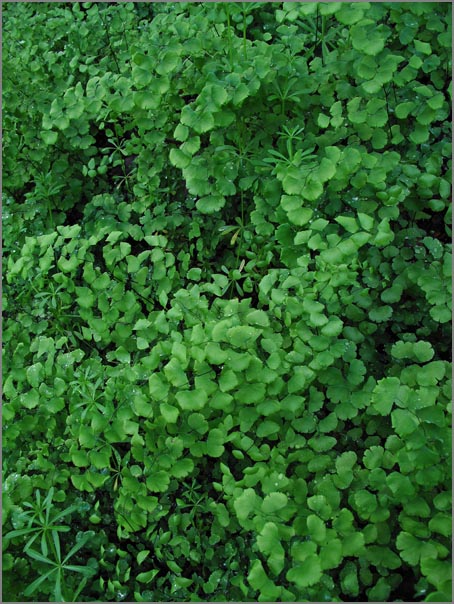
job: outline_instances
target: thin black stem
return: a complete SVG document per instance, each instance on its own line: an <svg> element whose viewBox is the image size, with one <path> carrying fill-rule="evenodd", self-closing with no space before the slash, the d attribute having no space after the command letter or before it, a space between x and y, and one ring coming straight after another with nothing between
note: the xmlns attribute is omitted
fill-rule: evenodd
<svg viewBox="0 0 454 604"><path fill-rule="evenodd" d="M100 11L99 15L102 22L104 26L110 52L113 58L117 68L119 74L120 73L121 73L120 67L117 58L115 51L114 51L111 43L111 39L109 34L108 27Z"/></svg>
<svg viewBox="0 0 454 604"><path fill-rule="evenodd" d="M317 3L316 10L316 26L315 39L314 50L316 50L318 43L318 39L319 21L319 3Z"/></svg>
<svg viewBox="0 0 454 604"><path fill-rule="evenodd" d="M391 141L393 137L392 136L390 120L390 113L389 108L388 95L385 87L383 87L383 89L385 96L387 113L388 117L387 124L389 136Z"/></svg>

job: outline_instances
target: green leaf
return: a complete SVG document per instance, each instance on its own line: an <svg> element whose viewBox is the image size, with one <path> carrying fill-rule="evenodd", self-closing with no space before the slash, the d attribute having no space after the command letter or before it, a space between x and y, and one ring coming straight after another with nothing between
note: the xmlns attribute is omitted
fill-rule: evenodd
<svg viewBox="0 0 454 604"><path fill-rule="evenodd" d="M64 399L62 398L55 398L51 400L46 402L46 408L49 412L53 413L57 413L63 409L65 408L66 404Z"/></svg>
<svg viewBox="0 0 454 604"><path fill-rule="evenodd" d="M433 532L439 533L445 537L451 537L452 533L452 527L450 515L438 513L430 519L429 524L429 529Z"/></svg>
<svg viewBox="0 0 454 604"><path fill-rule="evenodd" d="M370 309L369 315L370 319L375 322L384 322L388 320L391 316L393 312L392 306L387 305L379 307Z"/></svg>
<svg viewBox="0 0 454 604"><path fill-rule="evenodd" d="M187 476L192 472L194 468L194 464L193 460L187 458L183 458L185 459L178 460L173 464L170 470L171 474L176 478L183 478Z"/></svg>
<svg viewBox="0 0 454 604"><path fill-rule="evenodd" d="M217 365L221 365L225 362L228 357L228 353L225 349L224 351L219 344L215 342L209 342L206 346L205 352L207 361L212 364Z"/></svg>
<svg viewBox="0 0 454 604"><path fill-rule="evenodd" d="M182 141L188 140L187 139L189 135L189 128L180 123L176 126L174 133L174 138L179 141L184 142Z"/></svg>
<svg viewBox="0 0 454 604"><path fill-rule="evenodd" d="M227 330L227 336L228 340L233 346L246 349L250 347L260 335L262 330L253 327L247 326L236 326Z"/></svg>
<svg viewBox="0 0 454 604"><path fill-rule="evenodd" d="M160 410L161 414L166 422L167 423L176 423L178 419L180 411L175 407L167 403L160 403Z"/></svg>
<svg viewBox="0 0 454 604"><path fill-rule="evenodd" d="M76 255L72 255L69 259L62 256L61 256L57 262L57 265L60 270L64 273L69 272L73 272L79 264L79 260Z"/></svg>
<svg viewBox="0 0 454 604"><path fill-rule="evenodd" d="M214 104L218 107L222 106L228 101L229 97L228 93L222 85L213 83L213 84L208 85L208 92L210 97Z"/></svg>
<svg viewBox="0 0 454 604"><path fill-rule="evenodd" d="M169 157L171 164L176 167L180 169L186 168L191 162L191 156L185 153L180 149L176 149L174 148L170 150Z"/></svg>
<svg viewBox="0 0 454 604"><path fill-rule="evenodd" d="M263 514L273 514L278 511L286 507L288 503L288 497L283 493L278 492L274 492L267 495L264 499L261 507Z"/></svg>
<svg viewBox="0 0 454 604"><path fill-rule="evenodd" d="M176 387L180 387L186 385L188 381L186 374L183 370L179 361L174 355L168 363L164 366L163 371L167 379L172 385Z"/></svg>
<svg viewBox="0 0 454 604"><path fill-rule="evenodd" d="M368 10L362 3L358 4L346 3L340 4L340 9L335 14L336 19L341 23L345 25L352 25L362 19L364 14L364 10Z"/></svg>
<svg viewBox="0 0 454 604"><path fill-rule="evenodd" d="M346 508L341 508L333 522L333 527L341 536L348 535L354 531L353 526L353 520L354 520L352 512Z"/></svg>
<svg viewBox="0 0 454 604"><path fill-rule="evenodd" d="M141 582L139 583L144 583L148 585L151 583L155 576L159 573L159 569L153 569L142 573L140 573L135 577L137 581Z"/></svg>
<svg viewBox="0 0 454 604"><path fill-rule="evenodd" d="M323 191L323 187L320 180L319 180L314 176L308 176L301 190L301 195L306 199L310 201L314 201L322 195ZM324 168L322 172L325 175L329 173Z"/></svg>
<svg viewBox="0 0 454 604"><path fill-rule="evenodd" d="M99 291L107 289L110 284L110 278L108 274L107 273L103 273L97 277L93 282L91 285L92 285L93 289L94 289Z"/></svg>
<svg viewBox="0 0 454 604"><path fill-rule="evenodd" d="M335 538L330 540L327 545L323 545L320 549L320 553L321 569L326 570L338 567L343 560L342 543L339 539Z"/></svg>
<svg viewBox="0 0 454 604"><path fill-rule="evenodd" d="M399 341L392 345L391 354L393 357L398 359L411 358L413 357L413 342L408 342Z"/></svg>
<svg viewBox="0 0 454 604"><path fill-rule="evenodd" d="M356 63L358 75L362 78L369 80L373 79L377 73L378 65L374 58L370 56L364 56Z"/></svg>
<svg viewBox="0 0 454 604"><path fill-rule="evenodd" d="M317 124L322 128L327 128L330 122L330 117L322 113L320 113L317 118Z"/></svg>
<svg viewBox="0 0 454 604"><path fill-rule="evenodd" d="M400 382L398 378L394 377L390 377L386 378L383 378L377 382L377 384L374 388L372 395L372 403L374 407L382 416L389 415L393 405L398 399L400 387Z"/></svg>
<svg viewBox="0 0 454 604"><path fill-rule="evenodd" d="M297 393L301 393L303 391L308 380L313 374L312 370L304 366L305 367L296 366L293 370L293 375L288 382L288 390L289 394Z"/></svg>
<svg viewBox="0 0 454 604"><path fill-rule="evenodd" d="M337 472L340 475L344 474L351 471L357 460L357 454L353 451L349 451L341 454L336 460L335 464Z"/></svg>
<svg viewBox="0 0 454 604"><path fill-rule="evenodd" d="M21 404L28 409L32 409L38 406L39 402L39 394L37 390L33 389L22 395L21 396Z"/></svg>
<svg viewBox="0 0 454 604"><path fill-rule="evenodd" d="M269 327L269 319L267 314L264 310L253 310L246 315L246 321L254 325L257 325L261 327Z"/></svg>
<svg viewBox="0 0 454 604"><path fill-rule="evenodd" d="M161 100L160 95L155 92L147 91L135 91L132 96L134 103L139 109L148 110L158 109ZM133 69L133 78L137 80L139 87L144 87L152 80L152 74L141 69L135 68L137 69Z"/></svg>
<svg viewBox="0 0 454 604"><path fill-rule="evenodd" d="M249 89L247 85L242 82L237 85L232 99L234 105L240 105L249 95Z"/></svg>
<svg viewBox="0 0 454 604"><path fill-rule="evenodd" d="M444 249L442 244L439 240L432 237L424 237L423 242L424 244L430 252L432 256L436 259L441 259L443 256Z"/></svg>
<svg viewBox="0 0 454 604"><path fill-rule="evenodd" d="M358 596L359 592L359 586L356 566L352 561L348 561L341 571L340 575L342 591L345 595Z"/></svg>
<svg viewBox="0 0 454 604"><path fill-rule="evenodd" d="M309 586L316 584L321 579L322 573L320 558L315 553L306 558L303 562L290 569L286 574L286 579L296 585L299 589L303 589Z"/></svg>
<svg viewBox="0 0 454 604"><path fill-rule="evenodd" d="M231 410L231 404L233 397L229 394L218 391L212 397L209 402L209 406L214 409Z"/></svg>
<svg viewBox="0 0 454 604"><path fill-rule="evenodd" d="M419 539L406 531L401 531L397 537L396 541L396 545L399 550L401 550L400 557L409 564L414 567L418 566L421 560L426 559L435 559L438 555L437 549L433 543L429 541Z"/></svg>
<svg viewBox="0 0 454 604"><path fill-rule="evenodd" d="M325 219L321 218L318 218L311 223L311 230L314 231L324 231L327 226L329 225L329 221Z"/></svg>
<svg viewBox="0 0 454 604"><path fill-rule="evenodd" d="M441 109L443 105L445 102L445 98L443 94L444 93L438 92L427 101L427 103L431 109L438 110L436 109Z"/></svg>
<svg viewBox="0 0 454 604"><path fill-rule="evenodd" d="M359 532L352 532L343 539L342 545L344 558L346 557L363 555L364 551L364 537L363 533Z"/></svg>
<svg viewBox="0 0 454 604"><path fill-rule="evenodd" d="M353 46L356 50L362 52L367 55L374 56L380 53L383 49L385 45L386 39L383 26L377 26L377 24L370 19L364 19L357 24L352 26L350 30L350 34Z"/></svg>
<svg viewBox="0 0 454 604"><path fill-rule="evenodd" d="M93 448L96 442L96 438L91 427L87 426L81 426L79 433L79 442L82 447L89 448Z"/></svg>
<svg viewBox="0 0 454 604"><path fill-rule="evenodd" d="M191 413L188 418L188 425L194 430L200 434L205 434L208 430L208 423L204 416L200 413Z"/></svg>
<svg viewBox="0 0 454 604"><path fill-rule="evenodd" d="M199 410L203 408L207 402L208 398L207 394L204 390L200 389L195 389L195 390L176 392L176 398L180 406L183 410L187 410L194 411Z"/></svg>
<svg viewBox="0 0 454 604"><path fill-rule="evenodd" d="M180 62L180 53L170 50L165 52L158 60L156 67L156 72L161 75L165 75L175 71Z"/></svg>
<svg viewBox="0 0 454 604"><path fill-rule="evenodd" d="M334 317L329 320L329 322L324 325L321 329L321 333L326 336L333 337L337 337L342 332L343 326L343 322L338 317Z"/></svg>
<svg viewBox="0 0 454 604"><path fill-rule="evenodd" d="M254 489L250 488L246 488L241 494L234 502L233 504L238 520L243 521L247 519L251 512L255 511L258 503L259 499Z"/></svg>
<svg viewBox="0 0 454 604"><path fill-rule="evenodd" d="M440 511L446 511L451 509L452 505L452 496L450 492L444 491L445 492L438 493L433 500L433 503L436 509Z"/></svg>
<svg viewBox="0 0 454 604"><path fill-rule="evenodd" d="M447 419L442 409L442 408L431 405L418 410L417 413L418 419L426 423L432 424L440 428L445 428L447 424Z"/></svg>
<svg viewBox="0 0 454 604"><path fill-rule="evenodd" d="M432 318L436 321L440 323L448 323L451 319L451 312L449 308L445 305L441 305L439 306L435 306L430 309L429 313Z"/></svg>
<svg viewBox="0 0 454 604"><path fill-rule="evenodd" d="M120 250L120 259L122 259L129 255L131 251L131 244L127 243L128 242L121 241L119 246Z"/></svg>
<svg viewBox="0 0 454 604"><path fill-rule="evenodd" d="M314 312L310 314L308 324L314 327L321 327L326 325L329 321L329 319L323 314Z"/></svg>
<svg viewBox="0 0 454 604"><path fill-rule="evenodd" d="M375 495L364 489L359 489L361 490L356 491L353 497L354 507L358 514L360 518L365 519L369 519L372 513L376 510L377 506L377 500Z"/></svg>
<svg viewBox="0 0 454 604"><path fill-rule="evenodd" d="M279 424L273 421L269 420L265 420L260 423L257 429L257 436L260 438L265 438L270 435L278 433L281 429Z"/></svg>
<svg viewBox="0 0 454 604"><path fill-rule="evenodd" d="M414 144L419 145L425 142L429 139L429 129L427 125L422 125L421 123L417 123L413 131L410 133L409 138Z"/></svg>
<svg viewBox="0 0 454 604"><path fill-rule="evenodd" d="M150 553L150 550L143 550L138 553L136 558L139 565L143 564L142 563L147 557Z"/></svg>
<svg viewBox="0 0 454 604"><path fill-rule="evenodd" d="M397 105L395 109L395 113L396 117L403 120L407 119L408 116L415 106L415 103L412 101L407 101L401 103Z"/></svg>
<svg viewBox="0 0 454 604"><path fill-rule="evenodd" d="M214 119L213 114L205 109L202 109L198 111L194 111L191 107L185 106L181 113L181 120L182 124L192 127L195 131L199 134L207 132L213 128L215 123Z"/></svg>
<svg viewBox="0 0 454 604"><path fill-rule="evenodd" d="M398 435L402 437L405 437L413 433L417 428L419 423L417 417L412 414L409 410L399 409L394 409L391 414L393 427Z"/></svg>
<svg viewBox="0 0 454 604"><path fill-rule="evenodd" d="M203 214L212 214L219 211L224 207L226 200L222 195L216 194L211 194L213 195L208 195L201 198L196 202L196 206L199 211Z"/></svg>
<svg viewBox="0 0 454 604"><path fill-rule="evenodd" d="M311 237L312 231L310 230L304 230L306 231L301 231L296 234L294 238L293 243L296 245L302 245L307 244L309 240Z"/></svg>
<svg viewBox="0 0 454 604"><path fill-rule="evenodd" d="M317 175L320 183L323 183L333 178L334 174L335 176L336 168L334 162L327 158L322 158L319 166L317 170ZM322 191L320 193L324 191L320 184ZM303 195L307 196L303 191Z"/></svg>
<svg viewBox="0 0 454 604"><path fill-rule="evenodd" d="M259 549L267 558L267 562L269 567L274 574L277 575L281 572L284 567L285 561L285 553L280 541L278 528L274 522L267 522L262 529L257 537L257 544Z"/></svg>
<svg viewBox="0 0 454 604"><path fill-rule="evenodd" d="M313 214L313 210L304 206L304 201L300 196L294 195L282 195L280 205L286 212L290 222L299 226L302 226L309 222Z"/></svg>
<svg viewBox="0 0 454 604"><path fill-rule="evenodd" d="M384 218L379 224L378 227L378 231L373 240L374 245L379 247L383 247L389 245L394 239L394 235L389 224L389 219Z"/></svg>
<svg viewBox="0 0 454 604"><path fill-rule="evenodd" d="M194 281L200 281L202 272L203 271L199 268L194 267L189 270L187 274L187 278Z"/></svg>
<svg viewBox="0 0 454 604"><path fill-rule="evenodd" d="M167 396L169 389L169 385L165 383L159 374L153 373L149 379L149 390L150 394L154 400L160 401L164 400Z"/></svg>
<svg viewBox="0 0 454 604"><path fill-rule="evenodd" d="M383 291L380 297L383 302L388 303L394 303L399 301L402 297L403 289L400 285L395 283L392 287Z"/></svg>
<svg viewBox="0 0 454 604"><path fill-rule="evenodd" d="M80 467L85 467L90 465L90 463L87 452L85 451L79 450L71 453L71 459L75 466Z"/></svg>
<svg viewBox="0 0 454 604"><path fill-rule="evenodd" d="M132 400L132 404L135 414L138 416L150 418L153 416L153 408L150 402L144 395L140 394L134 396Z"/></svg>
<svg viewBox="0 0 454 604"><path fill-rule="evenodd" d="M347 216L337 216L335 219L344 229L351 233L356 233L359 229L359 227L355 218Z"/></svg>
<svg viewBox="0 0 454 604"><path fill-rule="evenodd" d="M215 428L210 430L207 441L207 454L212 457L219 457L223 454L224 450L225 436L224 432L219 429Z"/></svg>
<svg viewBox="0 0 454 604"><path fill-rule="evenodd" d="M98 469L102 469L109 468L110 462L111 453L111 449L108 445L98 451L94 450L89 453L90 460L93 466Z"/></svg>
<svg viewBox="0 0 454 604"><path fill-rule="evenodd" d="M165 492L167 489L170 482L170 478L168 474L163 469L158 471L154 471L146 480L146 484L148 489L153 492Z"/></svg>
<svg viewBox="0 0 454 604"><path fill-rule="evenodd" d="M219 387L222 392L227 392L235 388L239 384L239 380L235 372L230 369L224 367L219 378Z"/></svg>
<svg viewBox="0 0 454 604"><path fill-rule="evenodd" d="M131 356L129 351L124 348L125 347L121 346L115 351L114 355L116 359L122 363L129 364Z"/></svg>
<svg viewBox="0 0 454 604"><path fill-rule="evenodd" d="M353 359L350 364L350 367L347 375L347 379L350 384L357 385L361 384L364 380L364 377L367 371L365 365L361 360L357 359Z"/></svg>
<svg viewBox="0 0 454 604"><path fill-rule="evenodd" d="M141 337L137 337L136 342L136 343L138 350L146 350L148 347L149 349L149 343L145 338Z"/></svg>
<svg viewBox="0 0 454 604"><path fill-rule="evenodd" d="M317 515L311 514L306 519L308 531L311 539L318 543L322 543L325 539L326 535L326 528L325 524Z"/></svg>
<svg viewBox="0 0 454 604"><path fill-rule="evenodd" d="M256 558L252 563L250 569L247 579L253 589L260 592L260 601L274 602L279 601L279 596L281 592L281 588L276 586L268 577L263 568L262 562Z"/></svg>
<svg viewBox="0 0 454 604"><path fill-rule="evenodd" d="M374 223L375 222L373 217L363 213L359 212L357 214L359 222L361 226L364 230L369 231L373 229Z"/></svg>
<svg viewBox="0 0 454 604"><path fill-rule="evenodd" d="M49 131L42 131L41 133L41 137L45 144L49 146L54 145L56 142L58 137L58 133L57 132L48 130Z"/></svg>
<svg viewBox="0 0 454 604"><path fill-rule="evenodd" d="M43 381L44 373L44 366L39 362L28 367L26 371L27 380L33 388L38 388Z"/></svg>
<svg viewBox="0 0 454 604"><path fill-rule="evenodd" d="M95 300L95 296L91 289L84 287L76 287L75 290L77 295L76 302L83 308L90 308L94 306Z"/></svg>
<svg viewBox="0 0 454 604"><path fill-rule="evenodd" d="M425 42L420 41L415 39L413 42L414 42L415 49L416 51L426 55L431 55L432 51L430 44Z"/></svg>
<svg viewBox="0 0 454 604"><path fill-rule="evenodd" d="M319 453L327 451L331 449L335 446L337 442L335 438L330 436L322 435L320 436L316 436L311 438L308 442L309 446L315 451Z"/></svg>
<svg viewBox="0 0 454 604"><path fill-rule="evenodd" d="M384 451L383 447L379 446L371 446L364 454L363 459L363 463L366 468L370 470L381 467Z"/></svg>
<svg viewBox="0 0 454 604"><path fill-rule="evenodd" d="M413 344L413 352L419 362L426 362L431 360L435 354L431 344L428 342L423 341L419 341Z"/></svg>
<svg viewBox="0 0 454 604"><path fill-rule="evenodd" d="M432 592L428 595L426 597L424 600L426 602L449 602L452 597L449 586L448 588L445 592L441 591L436 591Z"/></svg>
<svg viewBox="0 0 454 604"><path fill-rule="evenodd" d="M24 595L28 597L32 595L41 584L45 581L55 572L56 572L56 568L53 566L51 569L41 575L29 585L27 587L24 591ZM44 563L49 564L50 561L46 558L40 559L35 557L40 554L31 549L28 549L27 552L30 556L35 558Z"/></svg>
<svg viewBox="0 0 454 604"><path fill-rule="evenodd" d="M402 502L406 502L415 496L415 488L410 478L398 472L391 472L386 478L386 483L389 488L397 499Z"/></svg>
<svg viewBox="0 0 454 604"><path fill-rule="evenodd" d="M74 486L77 490L82 491L93 492L94 490L93 486L90 483L87 476L85 475L77 475L73 474L72 476L71 474L71 480Z"/></svg>
<svg viewBox="0 0 454 604"><path fill-rule="evenodd" d="M302 562L317 551L317 545L311 540L307 540L303 541L296 541L291 547L291 553L292 559L298 562Z"/></svg>

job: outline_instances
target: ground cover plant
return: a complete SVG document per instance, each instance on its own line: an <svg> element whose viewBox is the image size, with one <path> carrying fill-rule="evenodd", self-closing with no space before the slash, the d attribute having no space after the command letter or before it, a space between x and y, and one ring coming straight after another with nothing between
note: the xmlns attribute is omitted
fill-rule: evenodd
<svg viewBox="0 0 454 604"><path fill-rule="evenodd" d="M3 275L3 541L3 601L451 601L451 363L451 171L451 3L306 3L3 3Z"/></svg>

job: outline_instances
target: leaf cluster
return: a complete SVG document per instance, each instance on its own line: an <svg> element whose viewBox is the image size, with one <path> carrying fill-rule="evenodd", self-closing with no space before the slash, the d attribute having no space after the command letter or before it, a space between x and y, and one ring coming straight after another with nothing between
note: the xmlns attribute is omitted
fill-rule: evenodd
<svg viewBox="0 0 454 604"><path fill-rule="evenodd" d="M450 111L450 5L443 3L7 3L4 8L4 363L3 406L5 562L7 599L18 602L30 597L118 601L310 601L450 599L450 322L451 318Z"/></svg>

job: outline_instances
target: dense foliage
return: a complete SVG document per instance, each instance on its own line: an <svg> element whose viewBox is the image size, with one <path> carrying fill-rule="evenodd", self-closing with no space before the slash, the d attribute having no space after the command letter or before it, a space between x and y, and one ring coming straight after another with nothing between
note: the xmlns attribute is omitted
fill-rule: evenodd
<svg viewBox="0 0 454 604"><path fill-rule="evenodd" d="M451 601L450 377L451 260L450 155L451 3L11 3L3 3L4 347L3 466L4 601L226 601Z"/></svg>

